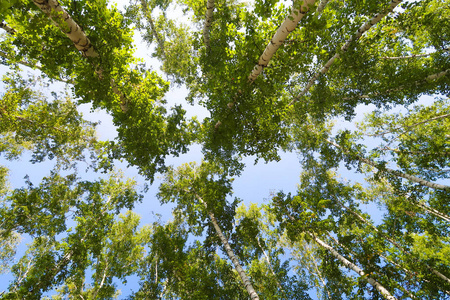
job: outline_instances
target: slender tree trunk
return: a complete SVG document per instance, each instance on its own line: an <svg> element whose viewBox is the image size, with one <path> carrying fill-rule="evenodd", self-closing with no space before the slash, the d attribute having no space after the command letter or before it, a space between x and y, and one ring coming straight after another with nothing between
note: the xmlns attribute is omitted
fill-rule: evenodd
<svg viewBox="0 0 450 300"><path fill-rule="evenodd" d="M286 294L283 288L277 278L277 276L273 269L271 262L269 257L265 251L262 247L260 243L259 237L256 237L258 245L261 251L262 251L266 261L270 269L270 270L274 277L277 285L280 290L284 296L285 298L286 296Z"/></svg>
<svg viewBox="0 0 450 300"><path fill-rule="evenodd" d="M151 15L151 11L148 10L148 4L147 0L141 0L141 4L145 17L150 25L151 30L152 34L156 40L158 45L161 50L163 58L165 59L164 41L161 38L157 31L155 26Z"/></svg>
<svg viewBox="0 0 450 300"><path fill-rule="evenodd" d="M363 278L370 284L378 290L386 299L391 300L398 300L388 292L382 285L372 278L367 276L362 269L348 260L337 252L336 250L314 235L313 233L306 231L306 233L322 247L326 249L332 253L343 265L359 274ZM289 218L292 222L296 222L294 218L291 214L287 213Z"/></svg>
<svg viewBox="0 0 450 300"><path fill-rule="evenodd" d="M412 154L427 155L434 156L439 155L443 155L450 156L450 152L430 152L418 151L414 151L400 150L386 146L380 149L383 150L387 150L392 151L398 153L405 153ZM442 172L446 170L439 170L432 168L425 168L423 169L431 170L437 172ZM445 171L448 172L448 171L449 170Z"/></svg>
<svg viewBox="0 0 450 300"><path fill-rule="evenodd" d="M222 232L214 215L208 208L206 203L200 196L196 194L196 198L203 204L209 216L214 228L222 243L230 260L231 260L243 283L252 300L259 300L259 296L258 296L244 270L240 264L233 251L226 238Z"/></svg>
<svg viewBox="0 0 450 300"><path fill-rule="evenodd" d="M317 276L322 284L322 287L326 292L328 296L328 299L332 299L331 294L323 277L316 261L316 260L312 254L310 254L311 259L313 263L314 268L317 275Z"/></svg>
<svg viewBox="0 0 450 300"><path fill-rule="evenodd" d="M422 208L429 213L434 215L444 220L445 221L450 222L450 216L447 215L437 210L432 208L432 207L426 205L426 204L418 202L413 202L413 203Z"/></svg>
<svg viewBox="0 0 450 300"><path fill-rule="evenodd" d="M369 21L360 27L354 35L348 40L346 42L340 49L340 51L335 53L335 55L324 65L322 69L318 72L311 78L306 86L299 95L296 96L289 104L289 106L293 105L296 102L309 91L309 90L314 83L321 75L326 73L334 62L334 61L340 57L339 52L345 52L350 48L351 43L358 40L362 35L365 32L380 21L383 18L391 12L396 6L402 2L402 0L392 0L389 7L385 12L377 14Z"/></svg>
<svg viewBox="0 0 450 300"><path fill-rule="evenodd" d="M321 1L318 6L316 12L316 13L320 15L323 11L326 5L329 1L330 0L321 0Z"/></svg>
<svg viewBox="0 0 450 300"><path fill-rule="evenodd" d="M105 269L103 270L103 274L102 279L99 286L96 289L93 296L93 299L97 299L98 292L100 291L104 284L106 279L107 274L109 270L109 266L108 261L107 259Z"/></svg>
<svg viewBox="0 0 450 300"><path fill-rule="evenodd" d="M210 37L209 33L210 31L210 27L212 23L213 13L215 6L214 0L208 0L207 3L207 8L205 17L205 21L203 29L203 37L205 45L208 49L210 46Z"/></svg>
<svg viewBox="0 0 450 300"><path fill-rule="evenodd" d="M380 231L372 224L359 214L344 205L339 201L337 201L339 205L354 215L365 224L371 227L376 232L396 247L406 255L412 258L412 254L407 250L381 231ZM450 284L450 279L424 262L421 262L424 266L428 268L431 272Z"/></svg>
<svg viewBox="0 0 450 300"><path fill-rule="evenodd" d="M384 168L386 172L391 174L417 183L421 185L429 187L435 189L441 189L445 191L450 191L450 186L434 183L418 177L411 175L403 173L399 171L388 168ZM358 156L358 159L363 162L378 169L380 169L379 165L372 161L368 159L361 157Z"/></svg>
<svg viewBox="0 0 450 300"><path fill-rule="evenodd" d="M366 276L363 270L356 265L351 262L341 255L333 248L318 238L312 233L308 232L309 235L321 246L329 251L345 266L350 269L351 269L357 273L362 277L370 284L376 288L383 296L385 298L389 300L396 300L396 298L389 293L390 292L374 279L370 277Z"/></svg>
<svg viewBox="0 0 450 300"><path fill-rule="evenodd" d="M258 76L267 65L277 50L283 43L288 35L295 29L298 23L305 15L308 11L310 6L314 4L316 0L304 0L301 2L301 6L302 7L298 8L299 1L294 1L294 2L290 15L286 17L284 21L278 29L267 46L263 53L260 57L258 63L255 67L251 73L248 78L250 82L255 81Z"/></svg>
<svg viewBox="0 0 450 300"><path fill-rule="evenodd" d="M10 27L3 21L1 22L0 23L0 28L4 30L9 34L14 35L16 32L16 30Z"/></svg>
<svg viewBox="0 0 450 300"><path fill-rule="evenodd" d="M399 126L394 129L397 130L403 129L403 130L418 126L419 125L427 123L433 121L450 117L450 112L449 114L445 114L436 116L407 126ZM375 135L370 135L373 136L384 136L384 135L393 133L394 130L388 130ZM415 152L419 154L424 154L424 152ZM404 133L400 133L396 138L393 139L399 138L397 137Z"/></svg>
<svg viewBox="0 0 450 300"><path fill-rule="evenodd" d="M327 292L328 298L324 297L324 299L332 299L332 296L319 268L318 264L314 256L308 248L308 243L301 243L301 247L303 248L301 255L293 251L293 255L297 257L298 260L300 260L300 264L302 264L302 258L308 261L308 260L312 262L312 265L307 264L307 263L303 265L307 270L311 274L319 279L315 285L317 287L321 286L322 289ZM318 288L317 291L317 296L320 300L320 294ZM292 246L288 246L288 247L293 248ZM305 258L301 257L305 255Z"/></svg>
<svg viewBox="0 0 450 300"><path fill-rule="evenodd" d="M81 28L72 18L60 5L57 0L32 0L53 22L57 27L59 27L74 44L77 49L82 52L83 56L88 57L97 57L98 55L90 41Z"/></svg>
<svg viewBox="0 0 450 300"><path fill-rule="evenodd" d="M395 170L385 167L381 168L380 165L371 160L370 160L359 155L355 155L355 158L360 161L378 169L386 172L392 175L406 179L424 186L429 187L435 189L440 189L446 191L450 191L450 186L445 185L431 182L424 179ZM348 154L348 151L345 151L341 146L336 143L326 139L327 142L332 145L341 150L343 153Z"/></svg>
<svg viewBox="0 0 450 300"><path fill-rule="evenodd" d="M337 245L343 248L350 253L355 257L358 256L353 251L341 243L328 232L327 234L336 244ZM397 287L403 291L404 292L408 294L411 298L415 299L416 297L408 290L397 283ZM358 238L361 243L365 243L364 240L363 241L360 237ZM368 267L376 267L375 265L371 264L369 264Z"/></svg>
<svg viewBox="0 0 450 300"><path fill-rule="evenodd" d="M53 22L74 44L77 49L81 52L84 57L94 58L99 56L88 38L81 28L62 7L57 0L33 0L36 6L44 12ZM126 113L128 110L127 100L125 96L118 88L113 79L110 84L114 93L119 96L121 100L120 104L122 112ZM100 68L96 67L98 69L96 72L101 80L103 71L101 67Z"/></svg>

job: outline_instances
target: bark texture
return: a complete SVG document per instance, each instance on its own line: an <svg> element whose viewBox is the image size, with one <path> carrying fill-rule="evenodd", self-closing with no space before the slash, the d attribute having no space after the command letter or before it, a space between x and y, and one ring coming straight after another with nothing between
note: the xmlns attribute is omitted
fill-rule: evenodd
<svg viewBox="0 0 450 300"><path fill-rule="evenodd" d="M381 59L390 60L396 60L407 59L416 58L427 57L432 55L438 52L444 51L446 52L450 51L450 48L444 48L444 49L429 53L421 54L415 54L406 56L390 57L381 57Z"/></svg>
<svg viewBox="0 0 450 300"><path fill-rule="evenodd" d="M337 252L336 250L326 243L315 236L311 232L309 234L318 244L326 249L332 253L343 265L359 274L360 276L366 278L367 282L376 288L383 296L385 298L389 300L396 300L397 298L391 295L387 289L385 288L378 282L374 279L366 275L363 270L353 263L348 260Z"/></svg>
<svg viewBox="0 0 450 300"><path fill-rule="evenodd" d="M210 38L209 34L211 23L212 25L213 13L215 6L214 0L208 0L207 3L207 8L206 12L205 21L203 29L203 36L204 42L207 48L209 48L210 44Z"/></svg>
<svg viewBox="0 0 450 300"><path fill-rule="evenodd" d="M305 232L322 247L326 249L332 253L343 265L359 274L362 277L370 284L376 288L383 296L385 298L389 300L397 300L397 298L391 295L387 289L378 282L372 278L367 276L362 269L358 267L358 266L351 262L341 255L333 248L310 232ZM288 214L290 220L294 222L295 220L292 215Z"/></svg>
<svg viewBox="0 0 450 300"><path fill-rule="evenodd" d="M322 0L319 4L317 8L316 13L320 15L323 11L326 5L329 1L330 0Z"/></svg>
<svg viewBox="0 0 450 300"><path fill-rule="evenodd" d="M202 203L206 210L215 229L217 234L219 237L226 251L227 255L235 266L235 269L238 273L244 285L252 300L259 300L259 296L254 289L249 279L246 275L244 270L240 264L233 251L226 238L220 228L218 224L217 220L212 212L208 209L207 205L199 195L196 195L196 198Z"/></svg>
<svg viewBox="0 0 450 300"><path fill-rule="evenodd" d="M4 30L8 33L12 35L14 35L16 32L16 30L10 27L5 23L3 21L1 22L0 23L0 28Z"/></svg>
<svg viewBox="0 0 450 300"><path fill-rule="evenodd" d="M249 81L253 83L259 75L268 64L271 59L277 50L283 43L288 35L295 29L298 23L304 16L308 11L310 6L314 4L316 0L303 0L299 9L298 6L298 2L294 2L290 15L286 17L286 18L276 32L260 57L258 63L255 67L252 72L249 76Z"/></svg>
<svg viewBox="0 0 450 300"><path fill-rule="evenodd" d="M68 38L72 41L77 49L81 52L84 57L98 57L99 55L95 50L89 39L81 28L61 6L57 0L33 0L36 6L42 10L62 32L64 32ZM110 84L114 93L120 97L120 105L122 112L126 113L128 110L127 100L124 94L118 88L113 79L112 78ZM100 66L96 66L98 77L102 79L103 70Z"/></svg>
<svg viewBox="0 0 450 300"><path fill-rule="evenodd" d="M60 5L57 0L33 0L36 6L38 6L53 22L57 27L59 27L74 44L77 49L86 57L97 57L98 55L94 48L89 39L86 35L81 28L72 18Z"/></svg>

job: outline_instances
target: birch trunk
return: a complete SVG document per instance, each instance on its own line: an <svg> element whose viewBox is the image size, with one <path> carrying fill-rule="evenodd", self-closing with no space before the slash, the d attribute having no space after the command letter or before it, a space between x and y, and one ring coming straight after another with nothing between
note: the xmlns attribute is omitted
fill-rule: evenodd
<svg viewBox="0 0 450 300"><path fill-rule="evenodd" d="M359 274L360 276L365 278L367 282L376 288L383 296L385 298L389 300L396 300L396 298L389 293L389 291L373 278L367 276L361 268L351 262L341 255L333 248L318 238L314 234L307 232L318 244L326 249L332 253L343 265Z"/></svg>
<svg viewBox="0 0 450 300"><path fill-rule="evenodd" d="M284 21L278 29L265 49L262 55L261 55L257 64L248 78L250 82L254 82L259 75L262 71L268 64L270 60L273 56L277 50L283 43L288 35L295 29L298 23L305 15L308 11L310 6L314 4L316 0L303 0L301 3L300 9L298 9L298 1L294 2L290 15L286 17Z"/></svg>
<svg viewBox="0 0 450 300"><path fill-rule="evenodd" d="M205 21L203 29L203 36L204 42L207 48L211 47L210 46L210 38L209 33L212 22L213 13L215 6L214 0L208 0L207 3L207 8L206 12Z"/></svg>
<svg viewBox="0 0 450 300"><path fill-rule="evenodd" d="M411 257L412 255L411 253L385 234L379 231L374 225L369 222L363 217L349 208L342 204L341 202L337 201L340 206L347 210L354 215L364 223L372 228L379 234L388 241L396 247L403 253L406 255ZM424 262L421 262L424 266L428 268L431 272L439 277L448 283L450 283L450 279Z"/></svg>
<svg viewBox="0 0 450 300"><path fill-rule="evenodd" d="M378 134L372 135L369 136L383 136L387 134L393 134L395 130L399 130L403 129L403 131L410 128L433 121L441 119L446 119L444 118L450 117L450 112L449 114L445 114L436 116L407 126L399 126L395 128L392 130L385 131ZM419 154L428 154L425 152L420 152L414 151L416 152L409 152L408 150L408 153ZM386 147L389 150L397 152L403 152L401 151ZM404 133L401 133L395 138L393 140L397 138ZM443 153L447 153L449 152L445 152ZM432 153L435 154L437 153Z"/></svg>
<svg viewBox="0 0 450 300"><path fill-rule="evenodd" d="M450 222L450 216L447 215L439 211L432 208L431 207L419 202L412 202L423 209L429 213L434 215L440 218L445 221Z"/></svg>
<svg viewBox="0 0 450 300"><path fill-rule="evenodd" d="M220 239L223 245L230 260L231 260L243 283L252 300L259 300L259 297L253 287L248 277L246 276L245 272L240 264L233 251L226 238L222 232L215 217L213 213L209 211L207 205L199 195L195 195L198 200L202 203L205 208L216 231L216 232Z"/></svg>
<svg viewBox="0 0 450 300"><path fill-rule="evenodd" d="M387 289L382 286L382 285L372 278L367 276L364 271L341 255L333 248L318 238L312 233L306 231L307 234L321 246L331 252L343 265L359 274L362 277L370 284L378 290L386 299L391 300L398 300L393 296L391 295ZM295 219L288 212L288 216L291 221L295 222Z"/></svg>
<svg viewBox="0 0 450 300"><path fill-rule="evenodd" d="M77 49L86 57L97 57L98 55L94 48L89 39L78 24L74 21L70 15L61 7L57 0L33 0L36 6L38 6L53 22L57 27L59 27L74 44Z"/></svg>
<svg viewBox="0 0 450 300"><path fill-rule="evenodd" d="M441 189L445 191L450 191L450 186L434 183L418 177L411 175L403 173L399 171L388 168L385 168L385 171L391 174L417 183L421 185L429 187L435 189ZM368 159L361 157L358 156L358 159L363 162L376 168L379 169L379 165L374 162Z"/></svg>
<svg viewBox="0 0 450 300"><path fill-rule="evenodd" d="M313 263L314 269L316 273L317 276L322 284L322 287L326 292L328 296L328 299L332 299L332 298L331 294L323 277L320 270L319 271L319 267L313 255L311 253L310 255L311 259Z"/></svg>
<svg viewBox="0 0 450 300"><path fill-rule="evenodd" d="M436 52L432 52L434 53L422 54L417 54L405 56L395 57L381 57L381 59L388 60L397 60L406 59L417 58L426 57L430 56Z"/></svg>
<svg viewBox="0 0 450 300"><path fill-rule="evenodd" d="M266 261L275 280L278 287L284 296L285 298L286 296L286 294L283 288L277 278L277 276L272 266L272 264L268 255L261 245L259 237L256 237L258 245L261 251L262 251Z"/></svg>
<svg viewBox="0 0 450 300"><path fill-rule="evenodd" d="M60 5L57 0L33 0L36 6L42 10L53 22L57 27L61 29L74 44L77 49L81 52L84 57L98 57L98 55L90 41L81 28L72 18ZM114 93L119 96L121 101L120 104L122 112L126 113L128 110L127 100L125 96L118 88L113 79L112 78L110 84ZM103 71L100 67L96 72L101 80Z"/></svg>
<svg viewBox="0 0 450 300"><path fill-rule="evenodd" d="M385 12L377 14L370 20L359 28L355 34L340 48L340 52L346 52L354 41L356 41L361 37L363 33L370 29L370 28L376 24L393 10L396 6L402 2L402 0L392 0L389 7ZM289 106L293 105L296 102L303 96L307 93L316 80L323 74L327 72L336 59L338 59L340 56L339 52L336 52L334 56L324 65L324 67L311 78L306 86L299 95L292 100L289 104Z"/></svg>
<svg viewBox="0 0 450 300"><path fill-rule="evenodd" d="M435 189L440 189L446 191L450 191L450 186L434 183L418 177L400 172L400 171L395 170L385 167L384 171L391 174L417 183L421 185L429 187ZM354 156L360 161L378 169L380 169L379 165L373 161L358 155ZM326 140L327 142L335 147L340 149L343 153L348 154L348 152L344 150L341 146L327 139Z"/></svg>
<svg viewBox="0 0 450 300"><path fill-rule="evenodd" d="M3 22L4 21L0 22L0 28L4 30L9 34L14 35L16 32L16 30L10 27L5 23Z"/></svg>
<svg viewBox="0 0 450 300"><path fill-rule="evenodd" d="M322 0L319 4L317 8L316 13L320 15L323 11L326 5L329 1L330 0Z"/></svg>

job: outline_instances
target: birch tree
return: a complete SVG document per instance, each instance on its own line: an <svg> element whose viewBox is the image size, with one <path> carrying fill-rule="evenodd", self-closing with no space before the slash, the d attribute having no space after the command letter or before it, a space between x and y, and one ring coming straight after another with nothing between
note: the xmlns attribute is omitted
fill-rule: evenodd
<svg viewBox="0 0 450 300"><path fill-rule="evenodd" d="M31 156L30 163L54 163L40 181L27 177L21 186L6 187L7 167L0 167L1 233L5 269L12 271L10 286L1 293L3 298L63 297L110 299L118 296L118 289L131 277L140 287L127 295L132 299L307 299L312 287L324 298L438 299L450 295L448 258L449 187L449 74L450 8L448 0L403 1L324 1L158 0L131 0L123 9L106 0L13 0L0 2L0 63L7 68L0 105L0 153L9 161ZM248 158L275 163L283 157L283 151L297 153L301 164L299 184L294 194L275 193L266 204L238 206L242 199L232 199L233 178L241 175ZM146 204L158 197L161 204L174 204L171 219L144 225L131 210L142 198L133 180L124 179L113 169L118 160L136 168L146 183L152 184L159 174L163 179L157 197L146 196ZM84 120L79 110L82 103L110 114L118 137L103 142L95 133L96 123ZM167 159L187 153L194 142L201 146L203 162L167 167ZM187 89L186 102L208 110L204 119L186 117L195 114L174 91L176 85ZM149 46L145 55L160 60L148 62L134 57L136 34ZM24 255L11 260L18 234L32 241ZM350 123L361 110L371 111L355 129ZM64 92L51 93L49 81L67 84ZM90 173L80 172L83 165Z"/></svg>

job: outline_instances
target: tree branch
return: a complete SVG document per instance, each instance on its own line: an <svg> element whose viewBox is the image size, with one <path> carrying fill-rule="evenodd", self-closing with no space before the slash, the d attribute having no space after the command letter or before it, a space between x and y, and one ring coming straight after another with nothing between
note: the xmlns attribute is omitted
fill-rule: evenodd
<svg viewBox="0 0 450 300"><path fill-rule="evenodd" d="M248 78L250 83L254 82L259 75L268 64L271 59L277 50L283 43L286 38L296 27L298 23L305 15L309 11L309 6L314 4L316 0L303 0L300 9L298 9L298 2L294 2L290 15L286 17L284 21L278 29L265 49L263 53L260 57L258 63L254 68Z"/></svg>
<svg viewBox="0 0 450 300"><path fill-rule="evenodd" d="M233 251L222 231L219 226L217 220L212 212L208 208L206 203L198 194L194 193L196 198L202 203L209 216L214 228L215 228L216 232L220 239L225 249L228 256L234 265L236 270L238 273L244 285L252 300L259 300L259 297L252 285L244 270L240 264Z"/></svg>
<svg viewBox="0 0 450 300"><path fill-rule="evenodd" d="M210 38L209 33L212 22L213 13L215 6L214 0L207 0L207 8L206 12L205 21L203 29L203 37L205 45L208 49L210 46Z"/></svg>
<svg viewBox="0 0 450 300"><path fill-rule="evenodd" d="M450 48L443 48L445 49L438 50L434 52L423 54L415 54L407 56L393 57L381 57L381 59L388 60L394 60L407 59L425 57L430 56L436 53L443 51L447 52L450 51Z"/></svg>
<svg viewBox="0 0 450 300"><path fill-rule="evenodd" d="M395 170L385 167L381 168L379 164L375 162L360 155L355 155L355 158L360 161L378 169L378 170L387 172L388 173L420 184L421 185L429 187L435 189L440 189L446 191L450 191L450 186L445 185L431 182L424 179ZM338 144L327 139L325 139L328 143L334 146L339 149L345 154L349 155L349 152L345 150Z"/></svg>
<svg viewBox="0 0 450 300"><path fill-rule="evenodd" d="M360 27L354 35L349 39L346 42L340 49L340 52L346 52L354 41L357 41L362 35L364 33L377 23L383 18L391 12L396 6L402 2L402 0L392 0L389 7L385 12L377 14L370 20ZM290 106L294 104L303 96L308 92L311 87L319 77L327 72L336 59L340 57L338 50L333 57L324 65L322 69L315 74L309 81L306 86L299 95L298 95L287 105Z"/></svg>
<svg viewBox="0 0 450 300"><path fill-rule="evenodd" d="M74 44L77 49L81 52L84 57L94 58L99 56L88 38L81 28L62 7L57 0L33 0L36 6L42 10L52 21ZM120 104L121 109L125 114L128 110L127 99L123 93L118 88L113 79L112 78L110 84L114 93L119 96L121 101ZM103 71L101 67L96 72L101 80Z"/></svg>
<svg viewBox="0 0 450 300"><path fill-rule="evenodd" d="M386 90L382 92L376 92L372 94L369 94L351 97L345 97L341 99L343 100L366 99L367 99L385 94L387 94L403 90L406 86L407 85L403 85L398 87ZM436 80L446 75L450 70L450 69L448 69L441 72L429 75L424 79L418 80L414 82L413 81L410 85L417 85L425 83Z"/></svg>
<svg viewBox="0 0 450 300"><path fill-rule="evenodd" d="M413 255L410 252L388 236L382 232L380 231L372 224L359 214L355 212L341 203L340 201L337 201L339 205L354 215L361 221L365 224L369 226L376 232L396 247L406 255L410 257ZM450 279L424 262L420 261L421 263L436 275L448 283L450 283Z"/></svg>
<svg viewBox="0 0 450 300"><path fill-rule="evenodd" d="M0 23L0 28L4 30L9 34L14 35L16 32L16 30L10 27L3 21L1 22Z"/></svg>
<svg viewBox="0 0 450 300"><path fill-rule="evenodd" d="M64 9L60 5L57 0L33 0L36 6L38 6L53 22L57 27L59 27L74 44L77 49L86 57L97 57L98 55L90 41L81 28Z"/></svg>
<svg viewBox="0 0 450 300"><path fill-rule="evenodd" d="M266 261L267 262L271 272L275 279L276 283L278 287L285 297L286 297L286 294L283 288L278 280L275 272L274 271L269 257L263 248L260 243L260 241L259 237L256 237L258 245L261 250L262 251Z"/></svg>
<svg viewBox="0 0 450 300"><path fill-rule="evenodd" d="M148 4L147 0L141 0L141 5L145 16L150 26L152 33L152 34L156 40L158 45L161 50L163 58L165 59L164 41L161 38L156 30L150 11L148 11Z"/></svg>
<svg viewBox="0 0 450 300"><path fill-rule="evenodd" d="M313 233L307 232L318 244L329 251L345 266L350 269L354 271L363 278L370 284L376 288L386 299L391 300L396 300L396 297L392 296L387 289L382 286L379 282L372 278L367 276L362 269L353 263L348 260L337 252L336 250L314 235Z"/></svg>

